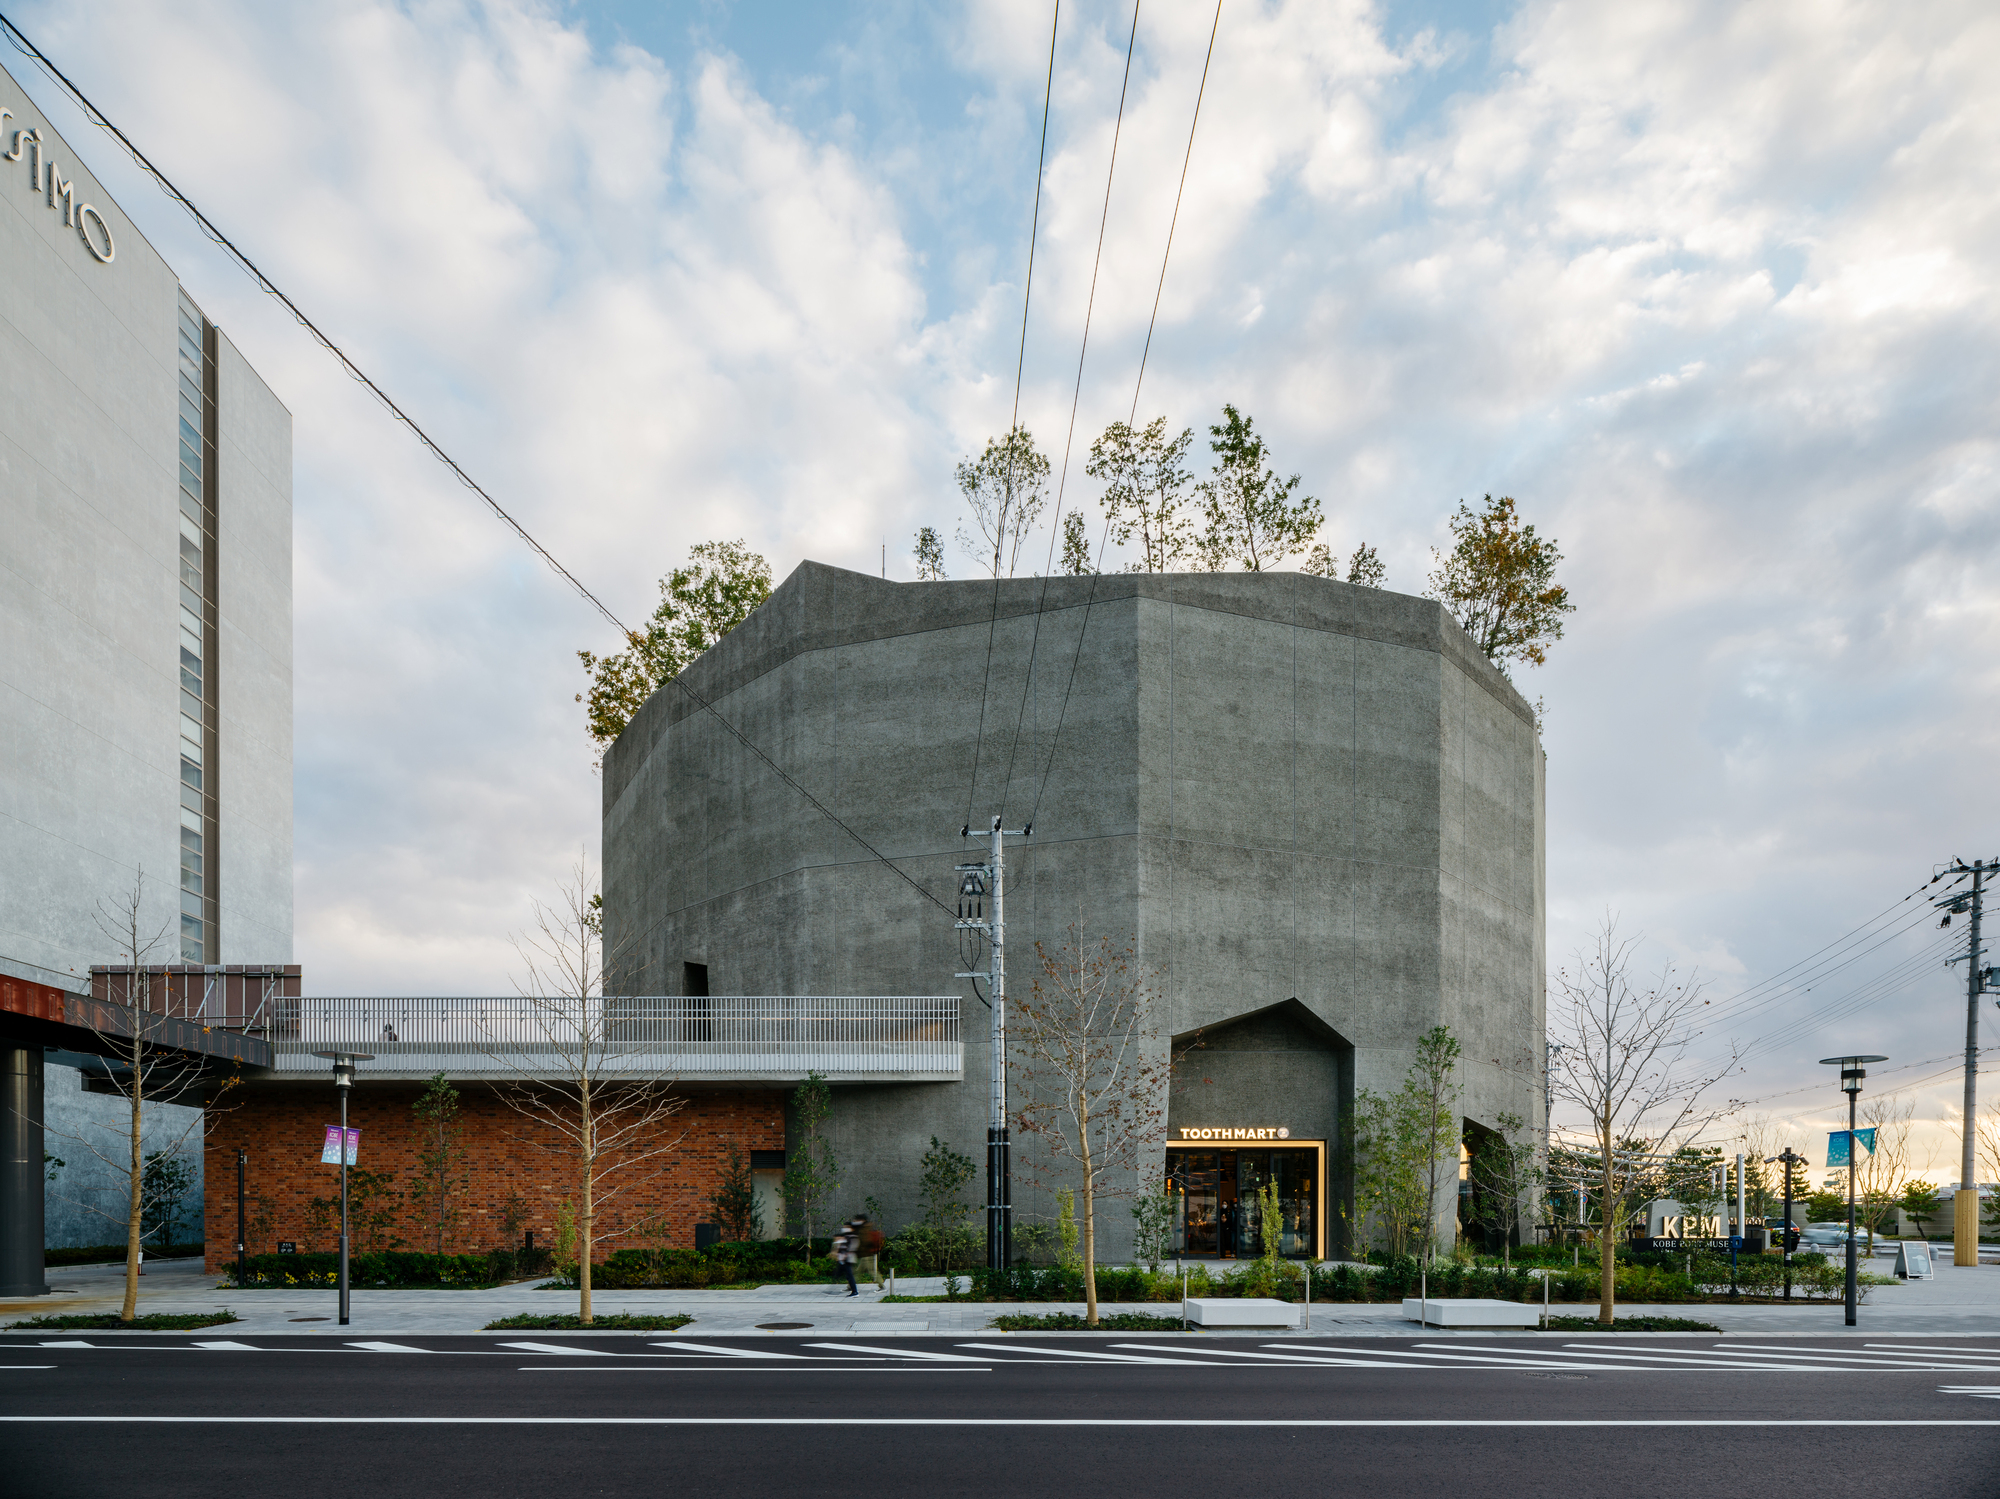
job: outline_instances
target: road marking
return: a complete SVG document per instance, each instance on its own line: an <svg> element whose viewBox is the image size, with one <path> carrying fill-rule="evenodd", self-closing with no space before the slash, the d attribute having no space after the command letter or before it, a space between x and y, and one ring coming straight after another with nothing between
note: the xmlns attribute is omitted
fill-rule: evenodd
<svg viewBox="0 0 2000 1499"><path fill-rule="evenodd" d="M49 1365L0 1365L0 1370L52 1370L58 1366Z"/></svg>
<svg viewBox="0 0 2000 1499"><path fill-rule="evenodd" d="M382 1341L360 1341L347 1343L348 1347L364 1351L377 1352L412 1353L421 1354L433 1351L408 1345Z"/></svg>
<svg viewBox="0 0 2000 1499"><path fill-rule="evenodd" d="M1948 1394L1963 1395L1989 1399L2000 1399L2000 1387L1990 1386L1940 1386L1939 1394Z"/></svg>
<svg viewBox="0 0 2000 1499"><path fill-rule="evenodd" d="M1708 1351L1709 1356L1720 1359L1749 1359L1782 1357L1808 1363L1829 1363L1841 1367L1857 1366L1870 1369L1911 1371L1940 1370L1976 1372L1986 1370L2000 1370L2000 1364L1913 1354L1897 1357L1885 1354L1791 1349L1758 1345L1741 1345L1740 1348L1717 1348Z"/></svg>
<svg viewBox="0 0 2000 1499"><path fill-rule="evenodd" d="M571 1347L535 1342L522 1341L501 1343L498 1347L530 1352L568 1356L603 1356L616 1357L623 1356L611 1351L580 1347Z"/></svg>
<svg viewBox="0 0 2000 1499"><path fill-rule="evenodd" d="M936 1353L911 1349L895 1349L827 1342L819 1342L803 1345L808 1347L844 1352L868 1354L908 1359L984 1363L991 1362L968 1355Z"/></svg>
<svg viewBox="0 0 2000 1499"><path fill-rule="evenodd" d="M91 1348L95 1346L85 1341L43 1341L40 1346L46 1348Z"/></svg>
<svg viewBox="0 0 2000 1499"><path fill-rule="evenodd" d="M303 1415L292 1416L183 1414L168 1415L0 1414L0 1424L156 1424L496 1426L752 1427L1125 1428L1159 1429L1214 1428L1361 1429L1878 1428L2000 1428L2000 1418L1843 1418L1587 1419L1369 1418L1209 1418L1185 1415L1166 1418L1066 1418L687 1416L371 1416Z"/></svg>
<svg viewBox="0 0 2000 1499"><path fill-rule="evenodd" d="M1217 1367L1197 1359L1163 1359L1130 1354L1101 1353L1017 1345L1001 1345L970 1342L955 1346L968 1347L990 1351L1048 1355L1123 1364L1192 1364L1203 1367Z"/></svg>
<svg viewBox="0 0 2000 1499"><path fill-rule="evenodd" d="M1278 1367L1301 1364L1341 1367L1377 1367L1368 1361L1305 1356L1274 1352L1228 1350L1214 1347L1203 1347L1198 1350L1205 1357L1222 1357L1257 1360ZM1188 1351L1175 1347L1120 1343L1114 1347L1149 1352L1177 1352Z"/></svg>
<svg viewBox="0 0 2000 1499"><path fill-rule="evenodd" d="M1358 1349L1352 1351L1376 1356L1382 1361L1373 1367L1435 1368L1438 1361L1450 1362L1455 1360L1468 1367L1555 1368L1604 1371L1625 1366L1592 1364L1575 1355L1552 1349L1541 1357L1490 1355L1452 1352L1446 1353L1431 1353L1413 1349L1378 1350ZM1427 1360L1431 1363L1396 1363L1398 1359ZM1569 1362L1550 1362L1562 1359Z"/></svg>
<svg viewBox="0 0 2000 1499"><path fill-rule="evenodd" d="M649 1346L695 1352L713 1355L755 1359L802 1359L806 1356L768 1350L748 1350L731 1347L692 1342L654 1342Z"/></svg>
<svg viewBox="0 0 2000 1499"><path fill-rule="evenodd" d="M1949 1364L1972 1368L1989 1368L2000 1370L2000 1360L1992 1356L1969 1352L1943 1358L1922 1352L1881 1350L1870 1348L1855 1352L1844 1352L1838 1349L1818 1350L1801 1350L1764 1345L1733 1345L1714 1349L1717 1354L1734 1353L1738 1348L1758 1352L1779 1353L1805 1357L1869 1361L1877 1367L1898 1367L1886 1360L1911 1360L1932 1364Z"/></svg>
<svg viewBox="0 0 2000 1499"><path fill-rule="evenodd" d="M207 1350L228 1351L264 1351L252 1345L235 1341L219 1340L217 1341L196 1341L190 1346Z"/></svg>
<svg viewBox="0 0 2000 1499"><path fill-rule="evenodd" d="M1894 1350L1937 1351L1956 1353L1970 1357L1975 1356L2000 1358L2000 1349L1986 1348L1964 1348L1947 1345L1903 1345L1865 1344L1864 1347L1877 1349Z"/></svg>
<svg viewBox="0 0 2000 1499"><path fill-rule="evenodd" d="M1761 1370L1796 1368L1828 1372L1901 1369L1910 1370L1911 1365L1889 1362L1878 1356L1774 1348L1756 1351L1741 1351L1719 1348L1681 1354L1605 1348L1598 1350L1599 1357L1664 1360L1717 1368L1745 1368ZM1991 1365L1933 1360L1934 1369L1976 1372ZM1761 1360L1754 1363L1742 1363L1737 1360Z"/></svg>
<svg viewBox="0 0 2000 1499"><path fill-rule="evenodd" d="M929 1365L847 1364L830 1362L794 1365L775 1365L755 1367L741 1364L705 1366L683 1364L518 1366L518 1372L604 1373L628 1374L647 1373L736 1372L769 1374L816 1373L851 1374L897 1373L950 1374L968 1372L992 1372L989 1367L954 1366L942 1370Z"/></svg>

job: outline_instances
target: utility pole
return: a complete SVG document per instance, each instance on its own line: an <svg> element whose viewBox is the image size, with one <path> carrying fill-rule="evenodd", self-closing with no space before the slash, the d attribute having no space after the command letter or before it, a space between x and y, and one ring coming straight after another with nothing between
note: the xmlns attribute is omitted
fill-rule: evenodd
<svg viewBox="0 0 2000 1499"><path fill-rule="evenodd" d="M1976 861L1969 865L1957 858L1932 878L1934 882L1951 874L1955 884L1970 874L1971 890L1948 891L1932 901L1945 912L1939 926L1948 926L1954 914L1970 914L1970 932L1966 951L1962 956L1967 965L1967 1020L1963 1098L1961 1174L1954 1200L1954 1265L1972 1267L1978 1266L1979 1222L1976 1151L1977 1134L1978 1000L1995 981L1995 969L1983 965L1984 953L1981 936L1984 877L2000 869L2000 859ZM1962 959L1947 959L1947 966Z"/></svg>
<svg viewBox="0 0 2000 1499"><path fill-rule="evenodd" d="M962 836L992 839L987 863L956 866L960 878L957 929L984 932L988 943L988 969L983 975L975 971L958 973L961 979L987 978L991 998L990 1111L988 1132L987 1261L988 1270L1005 1270L1011 1262L1011 1170L1007 1104L1004 919L1004 838L1031 836L1032 823L1015 832L1005 831L1000 818L995 816L990 828L975 835L969 823L962 828ZM985 909L990 899L990 917Z"/></svg>

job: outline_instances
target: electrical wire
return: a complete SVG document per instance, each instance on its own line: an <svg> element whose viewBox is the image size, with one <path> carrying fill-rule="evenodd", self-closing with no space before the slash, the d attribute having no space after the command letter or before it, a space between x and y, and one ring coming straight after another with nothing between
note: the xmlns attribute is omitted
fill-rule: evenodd
<svg viewBox="0 0 2000 1499"><path fill-rule="evenodd" d="M1007 495L1012 499L1014 454L1025 359L1025 346L1032 289L1032 274L1038 233L1039 205L1045 174L1046 148L1061 0L1056 0L1052 14L1051 37L1031 230L1015 388L1008 432L1008 460ZM992 660L1001 585L996 551L991 612L974 759L968 791L966 826L971 827L992 671ZM1004 545L1004 529L1000 539Z"/></svg>
<svg viewBox="0 0 2000 1499"><path fill-rule="evenodd" d="M257 283L259 288L282 304L290 315L442 463L630 643L638 639L599 598L545 548L334 342L139 149L8 17L0 13L0 26L14 47L33 60L83 112L87 120L109 134L162 191L185 210L205 234ZM952 909L891 861L784 770L677 674L671 682L813 807L925 899L947 911Z"/></svg>
<svg viewBox="0 0 2000 1499"><path fill-rule="evenodd" d="M1136 412L1155 328L1176 228L1218 30L1222 0L1217 1L1183 163L1144 346L1135 384L1133 399L1127 425L1129 429L1136 421ZM1098 552L1097 566L1093 572L1054 731L1028 822L1032 824L1047 788L1073 688L1108 541L1110 518L1107 514Z"/></svg>
<svg viewBox="0 0 2000 1499"><path fill-rule="evenodd" d="M1001 812L1003 817L1031 691L1045 602L1052 577L1056 542L1060 534L1068 469L1070 465L1084 369L1112 193L1123 112L1129 90L1129 76L1136 45L1136 33L1142 0L1134 0L1133 14L1110 155L1105 192L1082 333L1073 397L1058 488L1056 513L1052 525L1048 560L1038 594L1022 696L1001 795Z"/></svg>

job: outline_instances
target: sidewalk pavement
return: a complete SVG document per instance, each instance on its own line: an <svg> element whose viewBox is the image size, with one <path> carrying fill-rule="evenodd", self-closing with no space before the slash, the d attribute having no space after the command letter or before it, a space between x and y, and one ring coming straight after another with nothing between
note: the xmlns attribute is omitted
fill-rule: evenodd
<svg viewBox="0 0 2000 1499"><path fill-rule="evenodd" d="M680 1335L718 1335L739 1338L794 1332L871 1336L963 1336L986 1331L995 1314L1083 1311L1081 1303L886 1303L873 1287L851 1300L839 1286L779 1285L747 1290L605 1290L594 1293L595 1312L693 1316ZM337 1293L327 1288L228 1290L196 1260L150 1261L141 1284L140 1313L196 1313L228 1308L243 1320L216 1330L218 1336L336 1332ZM351 1322L344 1335L360 1338L473 1333L499 1318L525 1312L575 1312L576 1293L537 1290L533 1281L482 1291L355 1289L351 1294ZM1860 1309L1858 1330L1879 1336L2000 1336L2000 1266L1958 1269L1945 1258L1932 1281L1871 1288ZM1676 1316L1707 1322L1729 1333L1768 1336L1829 1336L1847 1333L1840 1302L1785 1305L1619 1305L1618 1314ZM117 1312L123 1300L122 1265L55 1268L46 1273L53 1295L0 1301L0 1324L40 1314ZM1309 1328L1270 1335L1296 1337L1490 1337L1510 1334L1418 1327L1391 1304L1329 1303L1312 1307ZM1175 1315L1175 1303L1105 1303L1100 1311ZM900 1294L942 1294L943 1280L898 1278ZM1595 1315L1595 1305L1556 1304L1559 1315Z"/></svg>

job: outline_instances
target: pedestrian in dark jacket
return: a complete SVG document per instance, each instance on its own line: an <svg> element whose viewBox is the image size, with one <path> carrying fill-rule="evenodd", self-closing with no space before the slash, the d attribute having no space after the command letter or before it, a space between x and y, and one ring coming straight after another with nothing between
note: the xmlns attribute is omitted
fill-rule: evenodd
<svg viewBox="0 0 2000 1499"><path fill-rule="evenodd" d="M862 1233L868 1222L866 1214L859 1214L846 1221L833 1239L833 1254L845 1274L849 1289L847 1294L851 1297L858 1296L855 1268L860 1252Z"/></svg>

